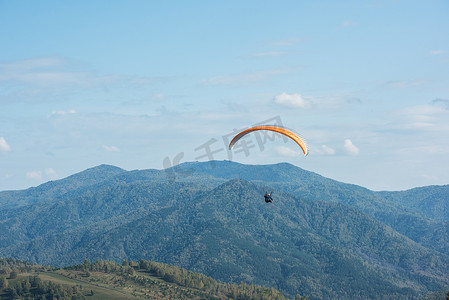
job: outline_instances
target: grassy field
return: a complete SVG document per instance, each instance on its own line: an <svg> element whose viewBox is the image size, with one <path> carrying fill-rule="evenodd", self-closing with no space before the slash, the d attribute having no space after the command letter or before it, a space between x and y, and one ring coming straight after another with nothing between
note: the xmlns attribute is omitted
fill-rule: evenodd
<svg viewBox="0 0 449 300"><path fill-rule="evenodd" d="M55 283L72 286L77 285L82 287L82 290L87 291L88 298L93 300L98 299L136 299L137 297L133 296L125 290L118 290L110 286L100 286L91 282L79 279L73 279L66 276L70 274L63 275L55 272L46 272L38 274L42 280L55 282ZM90 295L89 292L93 290L93 295Z"/></svg>
<svg viewBox="0 0 449 300"><path fill-rule="evenodd" d="M109 299L113 300L126 299L136 299L141 297L132 296L133 290L124 288L122 289L118 289L112 286L104 285L106 284L101 285L97 283L77 278L69 278L79 275L74 272L56 271L54 272L23 273L15 279L8 279L9 286L13 286L19 284L24 279L36 276L40 278L41 280L72 287L73 286L78 286L83 292L87 299L97 300L98 299ZM9 297L4 293L0 293L0 299L8 299Z"/></svg>
<svg viewBox="0 0 449 300"><path fill-rule="evenodd" d="M62 269L47 266L33 265L26 262L10 259L0 259L0 299L26 299L42 297L64 299L126 299L157 299L161 300L176 299L214 300L243 298L241 299L287 300L284 296L276 290L253 285L242 284L236 285L217 282L211 278L204 275L164 264L142 260L138 263L134 262L126 262L122 265L111 261L98 261L92 264L88 261L83 264Z"/></svg>
<svg viewBox="0 0 449 300"><path fill-rule="evenodd" d="M144 272L138 272L137 274L143 284L130 280L124 280L122 276L100 272L91 272L87 277L83 271L63 270L30 273L22 273L15 279L8 279L9 287L17 285L24 279L38 276L42 281L51 282L70 287L76 286L81 290L83 295L88 299L96 300L99 299L109 299L113 300L124 299L143 299L141 298L152 299L215 299L202 291L196 289L183 287L165 281L155 276L152 276ZM0 299L9 299L8 294L0 292Z"/></svg>

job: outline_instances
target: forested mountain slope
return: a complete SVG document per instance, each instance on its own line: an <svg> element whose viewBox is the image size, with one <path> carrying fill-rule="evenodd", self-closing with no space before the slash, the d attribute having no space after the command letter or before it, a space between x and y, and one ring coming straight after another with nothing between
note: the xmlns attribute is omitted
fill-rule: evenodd
<svg viewBox="0 0 449 300"><path fill-rule="evenodd" d="M443 251L447 245L444 239L439 245L431 247L421 240L429 236L436 238L444 236L445 223L431 219L390 198L388 194L375 192L356 186L338 182L287 164L260 166L250 166L229 162L215 162L215 167L208 163L187 163L170 170L144 170L128 171L103 165L55 182L37 187L41 192L34 194L34 189L12 192L25 197L16 199L20 205L11 202L11 192L0 192L0 227L0 256L24 259L39 263L62 266L78 264L87 258L92 261L103 259L118 261L148 259L172 264L205 274L223 282L245 282L274 287L290 296L299 294L315 298L416 298L429 292L449 289L449 256ZM262 200L265 190L274 191L275 203L267 204ZM425 222L411 226L417 219Z"/></svg>
<svg viewBox="0 0 449 300"><path fill-rule="evenodd" d="M215 161L211 163L182 163L178 168L180 174L177 178L182 181L195 178L182 175L185 174L205 174L226 180L234 178L241 178L258 184L268 189L287 192L296 197L329 202L335 202L350 206L365 212L382 222L390 226L400 233L425 246L445 254L449 253L449 185L424 187L398 192L375 192L359 186L351 184L342 183L302 169L287 163L282 163L271 165L246 165L225 161Z"/></svg>

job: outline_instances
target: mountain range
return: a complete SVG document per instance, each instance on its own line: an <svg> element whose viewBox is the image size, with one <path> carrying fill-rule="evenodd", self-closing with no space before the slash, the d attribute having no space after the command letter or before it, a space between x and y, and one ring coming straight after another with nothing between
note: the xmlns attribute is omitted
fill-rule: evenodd
<svg viewBox="0 0 449 300"><path fill-rule="evenodd" d="M101 165L57 181L53 181L25 190L0 192L0 256L27 260L34 263L64 266L102 259L115 261L143 259L171 264L204 274L222 282L247 283L273 287L290 297L299 294L310 298L363 299L383 298L388 299L417 299L429 293L449 290L449 186L431 186L396 192L375 192L359 186L339 182L286 163L270 165L245 165L227 161L185 163L167 170L140 170L128 171L110 165ZM265 203L263 196L266 191L273 193L274 203Z"/></svg>

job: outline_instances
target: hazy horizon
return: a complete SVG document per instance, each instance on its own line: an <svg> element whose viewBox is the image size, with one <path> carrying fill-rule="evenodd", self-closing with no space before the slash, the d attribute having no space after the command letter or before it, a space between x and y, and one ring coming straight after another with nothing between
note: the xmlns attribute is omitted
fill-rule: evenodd
<svg viewBox="0 0 449 300"><path fill-rule="evenodd" d="M0 190L0 192L10 191L25 190L25 189L38 187L38 186L52 181L56 181L62 179L81 173L85 171L103 166L115 167L121 169L125 172L152 170L165 171L168 169L164 168L130 169L126 169L116 165L106 164L99 164L80 171L66 176L61 178L46 181L37 185L27 187L23 189ZM212 169L220 168L220 166L216 166L216 162L228 162L245 165L251 165L266 166L280 164L284 164L288 162L281 162L270 164L249 164L228 160L215 160L213 161L184 161L179 164L181 167L183 164L202 163L208 165ZM180 173L178 174L175 168L174 173L171 170L166 173L168 180L174 179L185 176L190 176L190 173ZM348 184L353 184L355 183L340 181L333 178L324 176L326 178L337 181L341 183ZM397 191L410 190L408 189L401 189L397 190L371 190L374 191ZM314 173L322 176L324 175L302 168L300 168L306 171ZM411 189L418 188L427 186L418 186L410 188ZM361 187L369 189L368 187L362 186ZM239 178L237 175L235 178ZM440 186L439 184L435 186ZM295 166L299 168L301 167Z"/></svg>

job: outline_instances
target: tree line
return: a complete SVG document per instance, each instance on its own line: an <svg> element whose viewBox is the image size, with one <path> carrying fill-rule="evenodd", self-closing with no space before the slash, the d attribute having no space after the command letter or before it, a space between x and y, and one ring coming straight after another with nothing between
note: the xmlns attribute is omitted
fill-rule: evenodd
<svg viewBox="0 0 449 300"><path fill-rule="evenodd" d="M283 300L287 298L278 291L273 288L267 288L251 284L242 283L238 284L220 283L208 276L181 268L162 263L154 262L142 259L138 262L124 260L121 264L111 261L100 260L93 263L86 259L83 264L64 268L68 269L86 272L87 277L90 272L101 272L118 274L136 282L142 285L148 284L151 280L146 276L139 275L138 273L147 273L150 275L158 277L164 281L188 288L200 290L211 296L225 299L232 298L230 299L253 300ZM306 299L299 296L296 299Z"/></svg>
<svg viewBox="0 0 449 300"><path fill-rule="evenodd" d="M44 281L36 276L24 278L11 284L10 284L4 275L0 279L0 297L10 299L70 299L74 300L81 299L85 299L84 293L81 288L81 286L66 286L49 281Z"/></svg>

